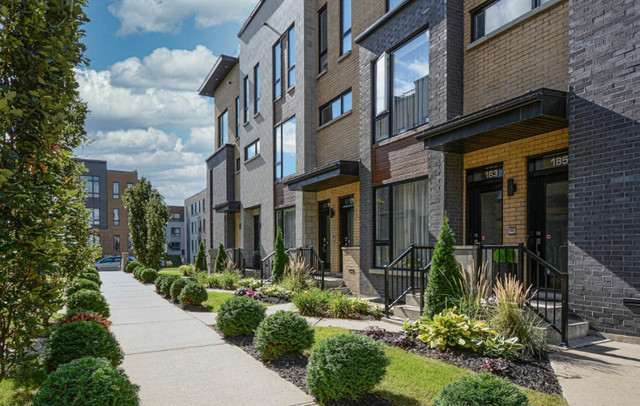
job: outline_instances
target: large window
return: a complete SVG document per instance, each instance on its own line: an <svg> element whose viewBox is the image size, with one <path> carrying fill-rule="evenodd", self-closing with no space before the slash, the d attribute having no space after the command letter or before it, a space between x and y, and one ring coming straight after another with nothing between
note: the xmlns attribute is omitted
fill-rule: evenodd
<svg viewBox="0 0 640 406"><path fill-rule="evenodd" d="M288 87L290 88L294 86L295 82L295 26L292 26L288 31L287 35L288 39L288 66L287 64L288 70Z"/></svg>
<svg viewBox="0 0 640 406"><path fill-rule="evenodd" d="M218 118L218 148L222 147L228 143L228 110L225 110Z"/></svg>
<svg viewBox="0 0 640 406"><path fill-rule="evenodd" d="M341 0L341 19L340 21L341 43L340 56L351 50L351 42L352 38L351 31L351 0Z"/></svg>
<svg viewBox="0 0 640 406"><path fill-rule="evenodd" d="M290 248L295 246L296 239L295 228L295 207L287 208L276 210L276 227L281 229L285 246L285 248Z"/></svg>
<svg viewBox="0 0 640 406"><path fill-rule="evenodd" d="M81 179L86 181L85 186L86 198L99 198L99 176L82 176Z"/></svg>
<svg viewBox="0 0 640 406"><path fill-rule="evenodd" d="M394 9L397 6L402 2L405 0L387 0L387 11Z"/></svg>
<svg viewBox="0 0 640 406"><path fill-rule="evenodd" d="M131 236L129 235L127 235L127 247L128 251L132 251L132 243Z"/></svg>
<svg viewBox="0 0 640 406"><path fill-rule="evenodd" d="M168 249L174 251L179 251L181 248L181 243L179 242L169 242L168 245Z"/></svg>
<svg viewBox="0 0 640 406"><path fill-rule="evenodd" d="M256 140L250 144L245 147L245 161L249 160L259 155L260 153L260 140Z"/></svg>
<svg viewBox="0 0 640 406"><path fill-rule="evenodd" d="M374 193L375 205L375 234L374 238L375 254L375 266L382 267L397 257L412 244L419 245L425 245L429 243L428 224L428 179L414 181L376 188Z"/></svg>
<svg viewBox="0 0 640 406"><path fill-rule="evenodd" d="M388 55L383 55L374 63L375 86L375 120L374 141L379 141L387 138L391 135L396 135L428 122L428 103L429 95L428 91L429 67L429 32L423 32Z"/></svg>
<svg viewBox="0 0 640 406"><path fill-rule="evenodd" d="M114 208L113 211L113 225L115 226L119 226L120 224L120 212L118 208Z"/></svg>
<svg viewBox="0 0 640 406"><path fill-rule="evenodd" d="M274 45L273 50L273 67L274 71L273 82L273 88L274 100L279 99L282 94L282 41L278 39L278 42Z"/></svg>
<svg viewBox="0 0 640 406"><path fill-rule="evenodd" d="M112 187L112 195L113 199L119 199L120 196L119 191L119 182L113 182Z"/></svg>
<svg viewBox="0 0 640 406"><path fill-rule="evenodd" d="M472 18L472 40L476 40L516 19L522 15L548 1L549 0L499 0L491 2L473 13Z"/></svg>
<svg viewBox="0 0 640 406"><path fill-rule="evenodd" d="M116 252L120 252L120 236L118 235L114 235L113 238L113 250Z"/></svg>
<svg viewBox="0 0 640 406"><path fill-rule="evenodd" d="M178 227L172 227L171 230L171 237L180 237L181 235L181 229Z"/></svg>
<svg viewBox="0 0 640 406"><path fill-rule="evenodd" d="M235 134L236 138L239 138L240 134L239 130L240 124L240 113L241 115L240 108L240 98L236 96L235 103Z"/></svg>
<svg viewBox="0 0 640 406"><path fill-rule="evenodd" d="M249 85L249 79L248 75L244 77L243 83L243 87L244 93L243 93L244 115L244 123L248 122L249 118L249 99L250 101L249 92L250 92Z"/></svg>
<svg viewBox="0 0 640 406"><path fill-rule="evenodd" d="M340 116L352 110L352 91L348 89L348 91L339 96L335 99L320 108L320 126L328 123Z"/></svg>
<svg viewBox="0 0 640 406"><path fill-rule="evenodd" d="M260 68L258 63L254 68L254 114L258 114L260 111Z"/></svg>
<svg viewBox="0 0 640 406"><path fill-rule="evenodd" d="M100 223L100 209L98 208L90 208L89 211L90 211L89 216L90 217L89 222L90 225L98 226Z"/></svg>
<svg viewBox="0 0 640 406"><path fill-rule="evenodd" d="M320 73L327 69L328 65L328 36L327 13L327 9L326 5L318 12L318 28L319 26L318 49L319 53L318 58L319 63L318 70Z"/></svg>
<svg viewBox="0 0 640 406"><path fill-rule="evenodd" d="M275 164L275 176L276 180L281 179L295 173L296 169L296 124L295 117L292 118L275 128L276 149Z"/></svg>
<svg viewBox="0 0 640 406"><path fill-rule="evenodd" d="M133 186L133 183L127 183L126 186L127 189Z"/></svg>

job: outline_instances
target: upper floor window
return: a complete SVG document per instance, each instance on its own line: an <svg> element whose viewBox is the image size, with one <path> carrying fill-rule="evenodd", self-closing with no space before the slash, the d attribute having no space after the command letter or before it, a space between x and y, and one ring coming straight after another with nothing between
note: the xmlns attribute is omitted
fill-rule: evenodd
<svg viewBox="0 0 640 406"><path fill-rule="evenodd" d="M254 114L258 114L260 111L260 68L258 63L254 68Z"/></svg>
<svg viewBox="0 0 640 406"><path fill-rule="evenodd" d="M100 209L98 208L90 208L89 211L89 224L92 225L98 226L100 223Z"/></svg>
<svg viewBox="0 0 640 406"><path fill-rule="evenodd" d="M341 39L341 43L340 56L351 50L351 41L352 37L351 32L351 0L341 0L341 23L340 27Z"/></svg>
<svg viewBox="0 0 640 406"><path fill-rule="evenodd" d="M393 9L397 6L402 2L405 0L387 0L387 6L386 10L389 11Z"/></svg>
<svg viewBox="0 0 640 406"><path fill-rule="evenodd" d="M472 13L472 42L505 25L531 10L550 0L495 0L488 3Z"/></svg>
<svg viewBox="0 0 640 406"><path fill-rule="evenodd" d="M86 181L85 186L86 198L99 198L99 176L82 176L81 179Z"/></svg>
<svg viewBox="0 0 640 406"><path fill-rule="evenodd" d="M120 224L120 212L118 208L114 208L113 211L113 225L115 226L119 226Z"/></svg>
<svg viewBox="0 0 640 406"><path fill-rule="evenodd" d="M228 110L225 110L218 118L218 149L228 143Z"/></svg>
<svg viewBox="0 0 640 406"><path fill-rule="evenodd" d="M276 153L274 165L275 169L275 178L278 180L295 173L296 169L296 122L295 117L293 117L275 128L275 135Z"/></svg>
<svg viewBox="0 0 640 406"><path fill-rule="evenodd" d="M255 157L256 156L260 154L260 140L256 140L250 144L245 147L245 161Z"/></svg>
<svg viewBox="0 0 640 406"><path fill-rule="evenodd" d="M249 77L247 74L244 78L243 83L243 87L244 93L243 93L244 115L244 123L248 122L249 118L249 102L250 98L249 97Z"/></svg>
<svg viewBox="0 0 640 406"><path fill-rule="evenodd" d="M278 39L278 42L274 45L273 50L273 65L274 72L273 83L273 87L274 100L280 98L282 94L282 41Z"/></svg>
<svg viewBox="0 0 640 406"><path fill-rule="evenodd" d="M240 121L240 98L236 96L235 103L235 135L237 139L240 135L239 131Z"/></svg>
<svg viewBox="0 0 640 406"><path fill-rule="evenodd" d="M126 187L127 189L133 186L133 183L127 183Z"/></svg>
<svg viewBox="0 0 640 406"><path fill-rule="evenodd" d="M401 133L428 122L428 107L429 51L429 32L425 31L386 55L378 59L374 65L375 85L374 108L375 116L374 141L376 142Z"/></svg>
<svg viewBox="0 0 640 406"><path fill-rule="evenodd" d="M318 58L319 64L318 71L322 72L327 69L328 65L328 36L327 13L327 9L326 5L318 12L318 25L319 29L318 48L319 53Z"/></svg>
<svg viewBox="0 0 640 406"><path fill-rule="evenodd" d="M180 237L181 235L181 229L178 227L174 228L173 226L171 229L171 237Z"/></svg>
<svg viewBox="0 0 640 406"><path fill-rule="evenodd" d="M182 213L181 213L176 212L172 213L172 219L178 221L182 221Z"/></svg>
<svg viewBox="0 0 640 406"><path fill-rule="evenodd" d="M288 60L288 87L290 88L295 85L295 26L292 26L288 31L287 35L288 39L288 56L287 54Z"/></svg>
<svg viewBox="0 0 640 406"><path fill-rule="evenodd" d="M119 182L113 182L112 187L112 191L113 199L119 199Z"/></svg>
<svg viewBox="0 0 640 406"><path fill-rule="evenodd" d="M351 89L344 93L320 108L320 125L327 124L341 115L346 113L352 110L352 93Z"/></svg>

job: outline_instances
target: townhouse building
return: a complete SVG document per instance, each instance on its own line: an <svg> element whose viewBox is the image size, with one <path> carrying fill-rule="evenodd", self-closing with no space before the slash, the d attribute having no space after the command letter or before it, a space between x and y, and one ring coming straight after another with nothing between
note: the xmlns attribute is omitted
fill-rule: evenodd
<svg viewBox="0 0 640 406"><path fill-rule="evenodd" d="M184 260L185 255L184 244L184 206L169 206L170 212L170 217L165 231L166 245L166 256L170 259L174 259L179 258L182 263Z"/></svg>
<svg viewBox="0 0 640 406"><path fill-rule="evenodd" d="M207 245L206 226L208 219L207 211L205 208L205 197L208 190L205 189L197 193L186 199L184 205L184 236L185 262L189 264L195 263L201 240L206 250Z"/></svg>

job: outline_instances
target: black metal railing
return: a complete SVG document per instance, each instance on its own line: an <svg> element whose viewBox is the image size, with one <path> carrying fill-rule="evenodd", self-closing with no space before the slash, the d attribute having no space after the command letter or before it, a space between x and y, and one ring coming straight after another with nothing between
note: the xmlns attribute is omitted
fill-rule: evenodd
<svg viewBox="0 0 640 406"><path fill-rule="evenodd" d="M433 253L434 246L420 246L412 245L388 265L384 267L385 287L385 315L389 317L389 310L404 299L408 293L415 294L421 294L423 283L421 282L424 277L424 272L428 272L429 267Z"/></svg>
<svg viewBox="0 0 640 406"><path fill-rule="evenodd" d="M303 261L309 269L310 275L323 290L325 286L325 280L324 269L325 265L313 247L300 247L296 248L289 248L286 252L290 257L296 261ZM263 284L271 280L273 273L273 268L275 256L275 250L261 260L260 274L260 278Z"/></svg>
<svg viewBox="0 0 640 406"><path fill-rule="evenodd" d="M232 262L235 266L242 274L243 278L247 277L246 276L246 261L243 253L241 248L230 248L225 250L227 255L227 259Z"/></svg>

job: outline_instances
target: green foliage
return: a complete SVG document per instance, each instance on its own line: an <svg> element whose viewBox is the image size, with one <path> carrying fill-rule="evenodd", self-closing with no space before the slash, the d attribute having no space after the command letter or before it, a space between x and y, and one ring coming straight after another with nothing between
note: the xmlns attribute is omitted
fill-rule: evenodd
<svg viewBox="0 0 640 406"><path fill-rule="evenodd" d="M293 295L293 302L302 315L315 317L354 318L369 315L379 318L382 314L381 308L371 303L361 299L348 296L338 292L330 291L324 291L316 288L312 290L301 292Z"/></svg>
<svg viewBox="0 0 640 406"><path fill-rule="evenodd" d="M59 325L54 331L45 344L45 350L43 354L43 362L48 372L55 370L58 366L79 358L90 356L102 357L110 361L113 366L117 366L122 362L124 354L112 333L106 328L102 326L96 321L79 321L71 323Z"/></svg>
<svg viewBox="0 0 640 406"><path fill-rule="evenodd" d="M203 285L198 283L191 282L187 283L180 293L179 298L180 303L184 306L189 306L200 305L208 299L206 288Z"/></svg>
<svg viewBox="0 0 640 406"><path fill-rule="evenodd" d="M238 271L232 270L226 270L221 273L215 273L207 277L206 282L207 286L211 288L219 289L232 290L241 287L240 283L240 275Z"/></svg>
<svg viewBox="0 0 640 406"><path fill-rule="evenodd" d="M157 277L158 277L158 272L155 270L151 268L145 268L141 271L140 275L140 279L145 283L152 282L154 282Z"/></svg>
<svg viewBox="0 0 640 406"><path fill-rule="evenodd" d="M94 273L88 272L84 272L79 275L79 278L81 278L92 281L98 285L99 286L103 285L102 284L102 282L99 276L95 275Z"/></svg>
<svg viewBox="0 0 640 406"><path fill-rule="evenodd" d="M139 262L137 261L133 261L129 263L128 263L126 267L126 273L131 273L138 267L142 266L143 265Z"/></svg>
<svg viewBox="0 0 640 406"><path fill-rule="evenodd" d="M61 319L59 321L60 324L67 324L80 321L95 321L102 326L106 328L110 328L111 322L104 316L90 312L79 310L81 311L73 311L67 314Z"/></svg>
<svg viewBox="0 0 640 406"><path fill-rule="evenodd" d="M383 345L366 336L351 334L340 334L324 340L319 343L309 359L307 370L306 383L310 393L322 402L336 401L345 398L355 400L370 392L382 379L390 362L389 358L383 351Z"/></svg>
<svg viewBox="0 0 640 406"><path fill-rule="evenodd" d="M482 374L467 376L449 384L443 388L441 392L434 401L434 406L457 406L461 405L476 406L494 405L507 406L525 406L530 404L526 396L520 389L503 378L499 378L487 373Z"/></svg>
<svg viewBox="0 0 640 406"><path fill-rule="evenodd" d="M305 262L301 260L297 261L291 259L285 268L282 280L278 284L291 292L299 292L312 289L317 288L315 281L311 277L311 273Z"/></svg>
<svg viewBox="0 0 640 406"><path fill-rule="evenodd" d="M277 283L282 280L283 274L284 276L285 267L289 261L289 257L285 249L284 242L282 234L282 231L279 227L276 234L275 247L275 251L273 265L272 280Z"/></svg>
<svg viewBox="0 0 640 406"><path fill-rule="evenodd" d="M83 289L69 296L67 304L68 312L78 311L81 310L88 311L108 317L110 315L108 303L102 294L96 291Z"/></svg>
<svg viewBox="0 0 640 406"><path fill-rule="evenodd" d="M100 291L99 286L95 282L82 278L78 278L67 288L66 293L67 297L68 297L77 292L84 289L89 290Z"/></svg>
<svg viewBox="0 0 640 406"><path fill-rule="evenodd" d="M486 356L494 358L515 359L522 358L523 345L518 342L518 337L514 337L507 339L500 335L493 332L492 334L488 334L482 339L481 346L481 352Z"/></svg>
<svg viewBox="0 0 640 406"><path fill-rule="evenodd" d="M191 264L187 264L189 265L181 265L179 268L180 273L184 276L189 276L195 273L196 272L196 268L195 265Z"/></svg>
<svg viewBox="0 0 640 406"><path fill-rule="evenodd" d="M182 259L180 255L165 255L164 259L167 263L167 266L175 267L179 267L183 265L182 263Z"/></svg>
<svg viewBox="0 0 640 406"><path fill-rule="evenodd" d="M217 326L225 336L238 336L251 334L265 317L266 307L261 303L251 298L244 296L243 297L235 296L224 301L219 307L217 321Z"/></svg>
<svg viewBox="0 0 640 406"><path fill-rule="evenodd" d="M225 269L227 262L227 256L226 252L222 243L220 243L218 247L217 253L215 261L215 265L214 272L218 273L223 271Z"/></svg>
<svg viewBox="0 0 640 406"><path fill-rule="evenodd" d="M272 315L265 318L257 327L254 341L254 345L262 358L269 361L279 357L288 352L301 353L305 350L311 348L314 343L314 331L313 327L309 325L305 318L295 313L281 310Z"/></svg>
<svg viewBox="0 0 640 406"><path fill-rule="evenodd" d="M100 276L100 272L95 266L91 266L86 269L85 269L84 273L90 273L94 274L99 277Z"/></svg>
<svg viewBox="0 0 640 406"><path fill-rule="evenodd" d="M296 307L302 316L319 317L323 317L329 313L329 304L333 296L331 292L318 289L302 292L293 296L293 302Z"/></svg>
<svg viewBox="0 0 640 406"><path fill-rule="evenodd" d="M470 349L474 351L478 351L484 336L489 334L491 330L485 321L473 321L466 315L457 314L454 308L447 310L440 314L434 316L432 320L428 320L421 325L421 333L418 338L422 341L426 343L432 348L437 348L443 351L448 348L453 348L457 347Z"/></svg>
<svg viewBox="0 0 640 406"><path fill-rule="evenodd" d="M171 289L173 282L179 279L181 279L181 277L177 275L165 275L161 282L161 293L165 296L170 297Z"/></svg>
<svg viewBox="0 0 640 406"><path fill-rule="evenodd" d="M161 265L161 261L166 252L166 230L167 224L171 216L169 206L165 204L163 196L156 190L153 191L147 204L145 216L147 224L147 242L146 255L147 265L155 269L159 269Z"/></svg>
<svg viewBox="0 0 640 406"><path fill-rule="evenodd" d="M34 406L66 406L70 405L83 406L135 406L139 404L138 393L139 387L131 383L122 370L114 367L104 358L84 357L61 366L49 375L37 394L33 403Z"/></svg>
<svg viewBox="0 0 640 406"><path fill-rule="evenodd" d="M162 292L162 285L165 279L165 278L169 275L160 273L154 282L156 292L161 294Z"/></svg>
<svg viewBox="0 0 640 406"><path fill-rule="evenodd" d="M454 234L449 225L446 215L443 220L439 238L434 250L427 288L425 292L424 316L430 318L448 308L456 306L462 294L460 287L463 283L463 278L462 273L454 257L454 249L455 241Z"/></svg>
<svg viewBox="0 0 640 406"><path fill-rule="evenodd" d="M516 254L514 249L506 249L502 248L494 250L493 254L493 258L494 262L499 264L510 263L514 263L516 260Z"/></svg>
<svg viewBox="0 0 640 406"><path fill-rule="evenodd" d="M178 300L179 297L183 289L188 283L189 282L185 279L181 278L176 280L172 283L170 290L170 295L173 300Z"/></svg>
<svg viewBox="0 0 640 406"><path fill-rule="evenodd" d="M248 288L250 289L254 289L254 290L260 287L261 285L260 281L253 278L243 278L245 279L240 279L237 284L240 287Z"/></svg>
<svg viewBox="0 0 640 406"><path fill-rule="evenodd" d="M270 285L265 285L259 288L258 287L258 291L266 295L289 301L293 298L293 292L290 291L278 285L274 284L268 284Z"/></svg>

